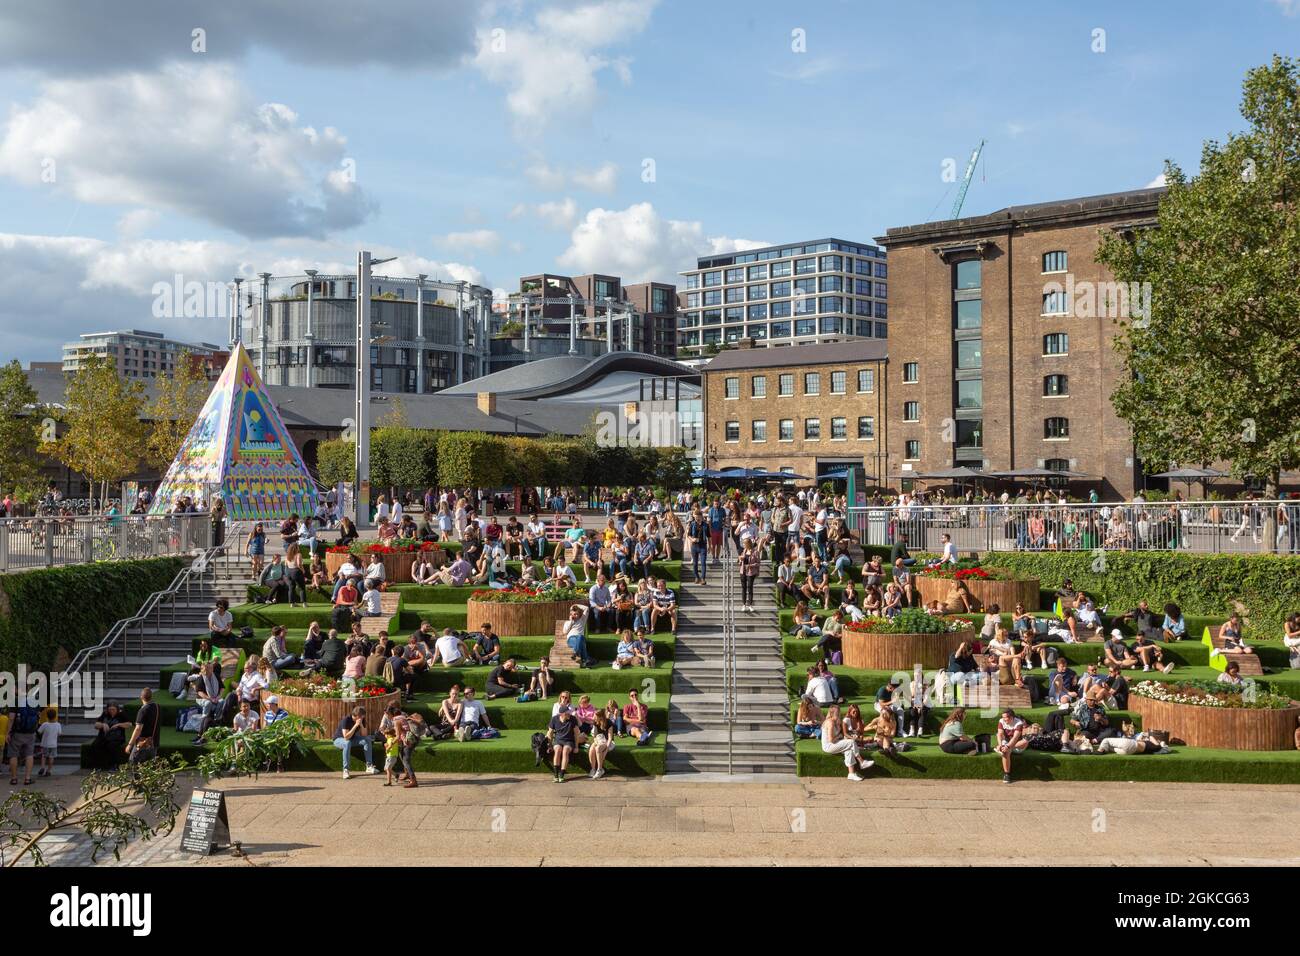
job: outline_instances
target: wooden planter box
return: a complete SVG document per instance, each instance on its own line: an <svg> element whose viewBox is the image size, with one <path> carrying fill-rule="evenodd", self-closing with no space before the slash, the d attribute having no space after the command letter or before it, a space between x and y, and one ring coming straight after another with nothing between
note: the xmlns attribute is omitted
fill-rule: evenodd
<svg viewBox="0 0 1300 956"><path fill-rule="evenodd" d="M943 633L877 634L855 632L845 629L841 636L844 665L852 668L909 672L918 664L927 669L945 668L950 656L962 642L970 642L976 633L974 629Z"/></svg>
<svg viewBox="0 0 1300 956"><path fill-rule="evenodd" d="M381 555L388 583L408 583L412 581L412 569L418 556L417 552ZM346 553L327 552L325 559L326 569L332 580L336 578L338 570L352 556ZM441 549L425 552L435 567L441 567L445 562L445 552ZM361 562L359 566L363 572L368 560L363 557L353 560Z"/></svg>
<svg viewBox="0 0 1300 956"><path fill-rule="evenodd" d="M1215 749L1257 751L1295 750L1294 735L1300 713L1300 705L1293 701L1291 707L1278 710L1208 707L1153 700L1133 693L1129 697L1129 710L1141 716L1143 730L1167 730L1172 740L1181 741L1189 746Z"/></svg>
<svg viewBox="0 0 1300 956"><path fill-rule="evenodd" d="M367 725L371 733L376 732L387 709L392 703L400 703L401 696L400 691L395 690L388 694L376 697L361 697L351 700L336 698L295 697L281 694L277 695L280 706L291 714L320 721L321 727L320 739L333 739L334 732L343 716L350 714L356 706L365 707L367 717Z"/></svg>
<svg viewBox="0 0 1300 956"><path fill-rule="evenodd" d="M985 609L995 602L1003 613L1012 613L1017 603L1023 604L1027 612L1039 610L1040 581L1032 578L1017 580L966 579L966 583L972 595L980 601ZM953 584L952 580L917 574L913 576L913 581L924 604L928 604L935 600L946 601Z"/></svg>
<svg viewBox="0 0 1300 956"><path fill-rule="evenodd" d="M471 599L466 604L466 628L471 631L477 631L484 622L490 622L494 631L501 636L541 636L554 634L556 621L567 617L568 611L574 602L570 600L535 603L513 603L476 601Z"/></svg>

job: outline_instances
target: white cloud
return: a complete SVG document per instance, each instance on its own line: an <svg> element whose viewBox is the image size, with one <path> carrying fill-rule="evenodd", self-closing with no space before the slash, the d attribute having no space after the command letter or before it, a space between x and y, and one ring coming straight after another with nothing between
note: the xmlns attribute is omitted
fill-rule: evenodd
<svg viewBox="0 0 1300 956"><path fill-rule="evenodd" d="M504 26L487 26L480 29L475 65L491 82L507 89L507 105L516 120L517 133L536 132L554 118L592 111L598 97L598 73L612 69L624 84L632 78L626 58L609 57L604 49L624 42L646 28L657 0L598 0L573 7L542 9L530 23Z"/></svg>
<svg viewBox="0 0 1300 956"><path fill-rule="evenodd" d="M170 0L131 0L129 14L117 3L87 3L82 0L42 0L36 3L11 2L0 5L0 63L39 70L88 75L155 68L169 61L196 59L222 60L242 58L253 48L270 49L288 59L313 66L377 64L389 69L433 69L453 65L473 52L476 5L459 0L385 0L381 14L358 10L355 0L313 0L309 7L282 0L229 0L200 4ZM205 30L203 53L195 52L193 30Z"/></svg>
<svg viewBox="0 0 1300 956"><path fill-rule="evenodd" d="M760 247L768 243L749 240L706 236L701 222L665 219L658 214L650 202L641 202L622 210L592 209L572 231L570 245L557 259L558 264L577 273L601 272L620 276L627 282L655 280L675 282L678 271L694 266L694 259L701 254L716 254Z"/></svg>
<svg viewBox="0 0 1300 956"><path fill-rule="evenodd" d="M155 210L142 208L132 210L120 217L117 223L117 229L120 236L127 238L135 237L151 229L159 222L161 217Z"/></svg>
<svg viewBox="0 0 1300 956"><path fill-rule="evenodd" d="M170 65L159 72L47 81L32 104L13 108L0 145L0 171L26 184L37 185L53 160L54 187L90 204L130 205L179 213L249 236L320 236L361 223L374 206L354 180L344 137L330 126L319 129L302 123L291 108L281 103L258 104L228 65Z"/></svg>
<svg viewBox="0 0 1300 956"><path fill-rule="evenodd" d="M1167 185L1165 174L1163 172L1154 179L1146 184L1145 188L1152 188L1163 187Z"/></svg>
<svg viewBox="0 0 1300 956"><path fill-rule="evenodd" d="M1284 16L1292 17L1300 15L1300 0L1271 0L1277 6Z"/></svg>
<svg viewBox="0 0 1300 956"><path fill-rule="evenodd" d="M442 247L449 249L494 252L500 247L501 236L493 230L484 228L475 230L459 232L451 232L441 236L435 237L435 243Z"/></svg>
<svg viewBox="0 0 1300 956"><path fill-rule="evenodd" d="M509 218L516 219L531 215L537 217L549 228L561 230L571 229L576 221L578 213L577 204L570 196L561 201L549 201L536 204L519 203L514 206L509 214Z"/></svg>
<svg viewBox="0 0 1300 956"><path fill-rule="evenodd" d="M592 169L575 168L570 171L550 164L540 159L525 167L524 174L538 188L547 191L560 191L569 186L593 192L612 194L616 188L618 166L610 161Z"/></svg>

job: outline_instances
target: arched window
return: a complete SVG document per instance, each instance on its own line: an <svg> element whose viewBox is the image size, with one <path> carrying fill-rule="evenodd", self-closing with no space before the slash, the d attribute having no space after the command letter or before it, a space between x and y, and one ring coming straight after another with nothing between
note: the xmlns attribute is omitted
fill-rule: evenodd
<svg viewBox="0 0 1300 956"><path fill-rule="evenodd" d="M1044 422L1044 439L1063 439L1069 437L1069 422L1068 418L1059 416L1046 418Z"/></svg>
<svg viewBox="0 0 1300 956"><path fill-rule="evenodd" d="M1053 374L1045 376L1044 381L1043 396L1065 396L1069 394L1068 387L1068 376L1064 374Z"/></svg>

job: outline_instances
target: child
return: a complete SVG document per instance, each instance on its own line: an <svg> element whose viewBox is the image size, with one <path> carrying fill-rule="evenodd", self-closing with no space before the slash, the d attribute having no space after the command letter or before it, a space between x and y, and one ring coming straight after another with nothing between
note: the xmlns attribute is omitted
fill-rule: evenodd
<svg viewBox="0 0 1300 956"><path fill-rule="evenodd" d="M37 731L41 749L41 768L38 772L38 776L47 777L51 776L54 762L57 757L57 745L63 729L58 719L57 710L51 708L47 711L45 723L41 724Z"/></svg>
<svg viewBox="0 0 1300 956"><path fill-rule="evenodd" d="M392 786L394 782L394 771L400 759L401 744L395 726L390 726L385 732L385 765L386 781L383 786Z"/></svg>

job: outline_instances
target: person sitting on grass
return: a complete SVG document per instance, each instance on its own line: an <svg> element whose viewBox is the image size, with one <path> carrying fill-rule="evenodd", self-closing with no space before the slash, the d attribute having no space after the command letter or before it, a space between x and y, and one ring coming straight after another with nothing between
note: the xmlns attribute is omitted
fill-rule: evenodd
<svg viewBox="0 0 1300 956"><path fill-rule="evenodd" d="M458 554L455 560L449 565L434 572L431 584L458 587L464 586L474 573L474 567L465 558L463 554Z"/></svg>
<svg viewBox="0 0 1300 956"><path fill-rule="evenodd" d="M441 663L444 668L455 666L468 661L469 655L464 642L452 628L448 627L436 641L433 655L430 661L430 666L436 663Z"/></svg>
<svg viewBox="0 0 1300 956"><path fill-rule="evenodd" d="M578 731L580 738L585 739L593 732L599 710L592 704L590 695L585 694L580 697L577 705L572 709L578 725Z"/></svg>
<svg viewBox="0 0 1300 956"><path fill-rule="evenodd" d="M577 746L577 724L568 706L561 706L558 712L550 719L546 736L552 745L552 761L555 782L563 784L570 759Z"/></svg>
<svg viewBox="0 0 1300 956"><path fill-rule="evenodd" d="M1017 603L1014 608L1012 619L1012 630L1017 637L1021 637L1024 633L1035 633L1035 619L1033 614L1027 611L1022 603Z"/></svg>
<svg viewBox="0 0 1300 956"><path fill-rule="evenodd" d="M402 648L401 652L407 667L417 676L427 672L432 652L426 641L425 632L421 629L409 635L406 643ZM383 634L382 639L387 640L387 635Z"/></svg>
<svg viewBox="0 0 1300 956"><path fill-rule="evenodd" d="M264 570L258 583L268 590L261 603L268 604L279 604L289 593L289 582L286 567L282 561L282 556L278 554L272 556L272 561Z"/></svg>
<svg viewBox="0 0 1300 956"><path fill-rule="evenodd" d="M1165 612L1161 627L1165 642L1174 642L1182 640L1186 635L1186 621L1180 608L1176 603L1170 602L1165 605Z"/></svg>
<svg viewBox="0 0 1300 956"><path fill-rule="evenodd" d="M1036 666L1047 668L1051 666L1053 650L1043 642L1039 641L1036 631L1032 629L1020 633L1021 645L1022 665L1024 669L1032 669ZM1036 659L1039 663L1035 665Z"/></svg>
<svg viewBox="0 0 1300 956"><path fill-rule="evenodd" d="M970 591L968 586L964 581L954 579L949 589L945 602L948 612L953 614L976 613L981 610L981 603Z"/></svg>
<svg viewBox="0 0 1300 956"><path fill-rule="evenodd" d="M891 757L895 755L894 739L898 734L898 718L892 708L887 707L880 710L877 715L865 728L865 733L872 735L875 743L879 750L886 755Z"/></svg>
<svg viewBox="0 0 1300 956"><path fill-rule="evenodd" d="M842 638L844 627L844 611L838 607L822 625L821 634L814 646L824 659L828 659L833 655L842 651Z"/></svg>
<svg viewBox="0 0 1300 956"><path fill-rule="evenodd" d="M1217 681L1223 683L1238 687L1244 687L1247 683L1240 673L1240 666L1238 662L1234 660L1228 662L1224 671L1218 675Z"/></svg>
<svg viewBox="0 0 1300 956"><path fill-rule="evenodd" d="M1156 638L1163 635L1157 627L1154 638L1149 632L1139 631L1132 649L1133 653L1142 664L1143 671L1149 671L1155 668L1167 674L1173 671L1175 667L1175 661L1163 662L1163 649L1155 643Z"/></svg>
<svg viewBox="0 0 1300 956"><path fill-rule="evenodd" d="M1137 733L1134 725L1131 719L1125 718L1121 723L1120 730L1115 734L1101 740L1094 751L1099 754L1117 753L1127 755L1159 754L1170 752L1168 746L1153 739L1144 733Z"/></svg>
<svg viewBox="0 0 1300 956"><path fill-rule="evenodd" d="M793 626L791 632L792 636L799 638L812 637L820 637L822 632L821 627L821 619L809 610L806 601L800 600L796 605L793 616Z"/></svg>
<svg viewBox="0 0 1300 956"><path fill-rule="evenodd" d="M233 616L229 611L229 604L226 598L218 598L208 618L209 634L209 639L212 645L218 647L232 646L234 642L233 631Z"/></svg>
<svg viewBox="0 0 1300 956"><path fill-rule="evenodd" d="M283 625L276 625L271 628L270 635L264 643L262 650L262 657L270 661L277 671L290 668L296 668L299 663L298 657L287 650L286 629Z"/></svg>
<svg viewBox="0 0 1300 956"><path fill-rule="evenodd" d="M969 643L961 642L955 651L950 655L946 670L950 674L969 674L974 672L979 668Z"/></svg>
<svg viewBox="0 0 1300 956"><path fill-rule="evenodd" d="M518 697L523 691L523 678L518 672L516 663L513 658L509 658L492 669L488 676L485 690L486 700L492 700L504 697Z"/></svg>
<svg viewBox="0 0 1300 956"><path fill-rule="evenodd" d="M677 632L678 606L675 593L667 587L667 581L663 578L658 578L657 584L652 593L652 607L648 629L652 634L657 628L658 621L662 618L668 618L671 626L671 632L674 636Z"/></svg>
<svg viewBox="0 0 1300 956"><path fill-rule="evenodd" d="M641 629L650 628L653 606L653 597L650 580L642 579L638 583L633 595L633 612L632 627Z"/></svg>
<svg viewBox="0 0 1300 956"><path fill-rule="evenodd" d="M795 735L802 738L820 738L823 716L820 708L812 697L805 694L800 697L794 728Z"/></svg>
<svg viewBox="0 0 1300 956"><path fill-rule="evenodd" d="M390 654L385 663L385 676L402 694L402 700L407 701L413 700L415 695L413 689L416 676L414 670L407 664L400 646L395 645L390 648ZM356 650L360 657L360 648Z"/></svg>
<svg viewBox="0 0 1300 956"><path fill-rule="evenodd" d="M1024 720L1018 717L1013 708L1006 708L998 722L996 731L997 749L1002 758L1003 782L1009 784L1012 780L1012 756L1016 753L1022 752L1029 746L1024 736L1026 725Z"/></svg>
<svg viewBox="0 0 1300 956"><path fill-rule="evenodd" d="M447 696L439 706L438 715L438 724L454 732L455 728L459 726L463 708L461 696L461 685L453 684L450 688Z"/></svg>
<svg viewBox="0 0 1300 956"><path fill-rule="evenodd" d="M1219 635L1223 642L1221 651L1225 653L1242 652L1251 652L1252 648L1246 645L1242 633L1242 625L1240 615L1236 612L1232 612L1228 620L1221 626Z"/></svg>
<svg viewBox="0 0 1300 956"><path fill-rule="evenodd" d="M1108 698L1117 709L1127 709L1129 697L1129 685L1119 665L1112 664L1107 667L1107 674L1104 679Z"/></svg>
<svg viewBox="0 0 1300 956"><path fill-rule="evenodd" d="M471 739L478 733L491 727L490 720L484 703L476 699L476 694L474 686L466 686L463 691L460 722L456 729L457 740L464 741Z"/></svg>
<svg viewBox="0 0 1300 956"><path fill-rule="evenodd" d="M613 604L613 596L608 584L608 580L604 572L598 570L595 583L588 589L588 603L590 620L592 628L597 632L612 630L615 623L616 613Z"/></svg>
<svg viewBox="0 0 1300 956"><path fill-rule="evenodd" d="M554 675L550 667L550 658L545 656L540 659L538 667L531 675L528 690L529 695L537 699L546 699L551 689L554 685Z"/></svg>
<svg viewBox="0 0 1300 956"><path fill-rule="evenodd" d="M786 596L797 603L801 602L800 593L793 582L796 574L792 556L786 553L782 559L776 573L777 601L778 607L784 608Z"/></svg>
<svg viewBox="0 0 1300 956"><path fill-rule="evenodd" d="M855 622L862 620L865 615L861 607L861 599L851 579L845 583L839 598L839 608L847 619Z"/></svg>
<svg viewBox="0 0 1300 956"><path fill-rule="evenodd" d="M494 632L490 622L484 621L475 636L475 641L471 653L473 660L480 665L499 664L501 657L501 643L499 638Z"/></svg>
<svg viewBox="0 0 1300 956"><path fill-rule="evenodd" d="M826 568L819 557L814 553L805 579L800 589L800 593L811 603L816 601L820 597L824 609L829 609L830 595L829 576Z"/></svg>
<svg viewBox="0 0 1300 956"><path fill-rule="evenodd" d="M1010 673L1014 684L1018 688L1023 688L1024 684L1022 676L1022 654L1015 651L1006 628L999 623L995 627L994 634L987 647L988 653L994 656L999 668L1006 667Z"/></svg>
<svg viewBox="0 0 1300 956"><path fill-rule="evenodd" d="M557 587L576 588L577 584L576 576L572 568L567 561L565 555L561 553L556 557L551 578Z"/></svg>
<svg viewBox="0 0 1300 956"><path fill-rule="evenodd" d="M624 629L619 634L619 642L617 646L615 659L612 665L613 669L620 669L634 666L636 659L633 649L633 635L630 630Z"/></svg>
<svg viewBox="0 0 1300 956"><path fill-rule="evenodd" d="M359 604L360 598L354 578L350 577L342 580L341 585L336 591L334 597L334 606L351 608Z"/></svg>
<svg viewBox="0 0 1300 956"><path fill-rule="evenodd" d="M593 780L606 776L606 761L608 754L616 748L615 734L613 726L603 712L593 711L593 724L588 737L588 757L591 768L590 775Z"/></svg>
<svg viewBox="0 0 1300 956"><path fill-rule="evenodd" d="M824 753L842 755L848 772L847 779L859 782L863 779L859 772L867 770L874 765L874 761L863 758L859 742L846 735L844 729L839 706L832 704L828 709L821 725L821 746Z"/></svg>
<svg viewBox="0 0 1300 956"><path fill-rule="evenodd" d="M232 721L232 728L234 732L232 739L232 757L236 757L247 748L243 735L257 731L261 725L260 717L251 705L250 701L244 699L239 702L239 709Z"/></svg>
<svg viewBox="0 0 1300 956"><path fill-rule="evenodd" d="M891 619L898 616L901 612L905 604L904 591L896 582L891 582L887 587L882 600L881 616Z"/></svg>
<svg viewBox="0 0 1300 956"><path fill-rule="evenodd" d="M1113 666L1123 669L1138 667L1141 661L1123 641L1123 633L1117 628L1113 628L1108 639L1103 645L1104 661L1108 666Z"/></svg>
<svg viewBox="0 0 1300 956"><path fill-rule="evenodd" d="M431 585L435 582L437 570L425 554L421 553L417 558L412 570L412 579L415 584L424 586Z"/></svg>
<svg viewBox="0 0 1300 956"><path fill-rule="evenodd" d="M625 728L636 740L638 746L648 744L653 736L653 732L648 727L648 707L640 701L637 689L632 689L628 691L629 703L623 707L623 715Z"/></svg>
<svg viewBox="0 0 1300 956"><path fill-rule="evenodd" d="M944 752L950 754L978 755L979 750L977 742L965 734L963 725L966 714L966 708L958 706L954 708L940 725L939 742L940 749Z"/></svg>
<svg viewBox="0 0 1300 956"><path fill-rule="evenodd" d="M623 711L615 699L611 698L607 702L603 710L604 715L614 729L616 736L621 737L627 736L627 730L623 715Z"/></svg>
<svg viewBox="0 0 1300 956"><path fill-rule="evenodd" d="M342 752L342 774L344 780L350 779L350 756L353 746L360 745L364 756L366 773L372 775L377 773L377 769L374 765L372 741L367 722L366 709L362 706L355 706L352 711L341 718L337 726L333 745Z"/></svg>
<svg viewBox="0 0 1300 956"><path fill-rule="evenodd" d="M1060 656L1057 660L1055 670L1049 675L1047 689L1047 700L1061 709L1066 711L1080 696L1077 673L1068 666L1068 662L1064 656Z"/></svg>
<svg viewBox="0 0 1300 956"><path fill-rule="evenodd" d="M884 583L884 570L882 558L879 554L874 554L864 563L861 574L861 580L864 587L882 587Z"/></svg>

